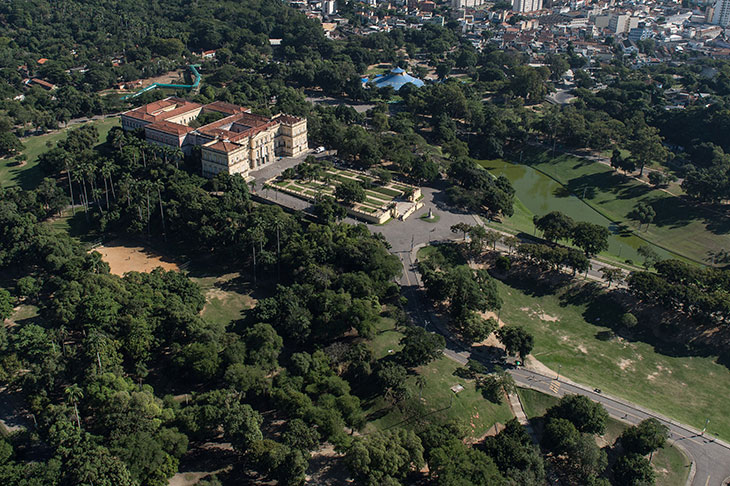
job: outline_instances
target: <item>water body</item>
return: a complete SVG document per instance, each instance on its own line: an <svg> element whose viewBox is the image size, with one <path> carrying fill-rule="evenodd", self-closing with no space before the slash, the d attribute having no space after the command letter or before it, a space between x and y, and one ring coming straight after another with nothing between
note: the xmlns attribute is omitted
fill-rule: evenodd
<svg viewBox="0 0 730 486"><path fill-rule="evenodd" d="M634 235L621 235L619 226L593 209L576 195L568 193L565 187L536 169L522 164L516 164L501 160L481 162L483 166L495 176L504 175L510 180L516 191L516 196L532 215L541 216L552 211L560 211L577 221L586 221L608 227L611 232L608 252L622 260L630 259L635 263L641 263L644 259L636 253L638 248L649 243ZM678 257L652 245L662 258ZM523 224L521 230L533 234L535 226Z"/></svg>

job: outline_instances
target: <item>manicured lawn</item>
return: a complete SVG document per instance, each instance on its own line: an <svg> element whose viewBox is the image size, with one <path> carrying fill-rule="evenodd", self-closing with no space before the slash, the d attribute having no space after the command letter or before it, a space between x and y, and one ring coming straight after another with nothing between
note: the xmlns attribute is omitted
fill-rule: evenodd
<svg viewBox="0 0 730 486"><path fill-rule="evenodd" d="M428 213L429 212L427 212L418 217L422 220L426 222L433 223L437 223L440 219L440 215L436 213L433 213L433 217L429 220Z"/></svg>
<svg viewBox="0 0 730 486"><path fill-rule="evenodd" d="M52 133L27 138L22 140L26 148L23 152L27 158L26 163L22 166L16 166L12 160L0 160L0 185L6 187L18 185L25 189L33 189L38 185L45 175L37 165L37 159L39 155L53 147L57 142L65 137L66 128ZM111 118L91 122L97 127L100 137L100 142L104 142L108 133L112 127L119 125L119 117L109 117ZM83 125L72 125L70 129L78 128Z"/></svg>
<svg viewBox="0 0 730 486"><path fill-rule="evenodd" d="M369 184L376 180L371 177L351 170L344 170L337 168L329 168L326 175L328 179L306 181L297 179L296 180L276 181L272 184L272 188L285 188L296 192L299 197L307 196L316 197L318 193L333 194L335 190L341 183L354 181ZM355 204L354 209L370 214L385 213L391 202L398 197L403 195L404 191L413 189L407 185L391 182L389 187L378 186L364 190L366 197L363 202Z"/></svg>
<svg viewBox="0 0 730 486"><path fill-rule="evenodd" d="M64 210L60 216L56 216L47 222L53 230L64 232L80 241L88 243L99 240L102 235L99 233L98 228L87 222L84 211L82 207L76 207L75 212L70 208Z"/></svg>
<svg viewBox="0 0 730 486"><path fill-rule="evenodd" d="M533 356L555 371L561 365L561 374L584 385L600 387L606 393L620 397L701 429L708 417L711 421L708 431L726 440L730 439L730 420L723 400L717 399L730 393L730 370L716 362L716 357L682 356L680 352L672 356L660 354L652 344L615 337L609 340L598 339L610 328L601 325L599 318L615 316L616 308L589 307L585 304L572 302L557 295L548 295L528 282L518 282L519 289L497 281L500 294L504 302L500 317L507 323L525 326L535 337Z"/></svg>
<svg viewBox="0 0 730 486"><path fill-rule="evenodd" d="M387 196L392 199L393 198L398 197L403 193L395 190L382 187L375 187L371 189L371 190L377 193Z"/></svg>
<svg viewBox="0 0 730 486"><path fill-rule="evenodd" d="M554 210L562 211L577 220L588 221L608 226L612 220L625 225L626 229L633 230L635 235L627 237L612 236L610 253L637 261L636 248L647 243L642 238L658 246L698 261L707 261L709 251L715 251L730 246L730 219L690 202L685 198L677 197L619 174L605 165L568 155L560 155L551 159L549 152L534 150L525 152L522 165L510 164L500 160L482 161L482 165L496 175L503 174L511 180L527 213L517 208L509 222L522 231L533 232L531 218L527 220L528 213L541 215ZM627 217L638 202L646 202L656 210L656 218L647 230L637 231L636 223ZM666 251L660 251L665 256L669 256ZM618 227L611 228L618 233Z"/></svg>
<svg viewBox="0 0 730 486"><path fill-rule="evenodd" d="M566 188L546 175L526 165L517 165L501 160L479 162L495 176L504 175L513 183L518 200L515 204L513 217L503 219L503 224L513 231L526 233L531 235L536 234L532 216L541 216L552 211L561 211L577 221L587 221L607 227L613 231L618 232L617 226L609 219L594 210L579 198L566 193ZM609 238L609 249L603 255L624 260L629 259L638 263L644 261L637 253L638 248L649 243L631 234L621 235L613 233ZM664 258L669 258L671 254L655 246L656 251Z"/></svg>
<svg viewBox="0 0 730 486"><path fill-rule="evenodd" d="M39 309L36 305L22 304L16 307L17 308L12 315L9 320L11 323L21 324L25 321L26 322L30 322L36 320L39 316Z"/></svg>
<svg viewBox="0 0 730 486"><path fill-rule="evenodd" d="M401 404L394 406L379 397L369 403L364 403L364 408L370 419L364 431L384 430L395 425L409 428L430 423L441 423L451 420L457 420L470 430L469 436L478 437L484 433L497 422L504 423L513 417L507 404L496 405L484 399L474 385L473 380L466 380L452 375L459 365L445 356L416 370L426 380L421 390L417 384L415 374L408 377L408 385L412 395ZM379 330L375 338L369 344L376 358L381 358L400 349L399 341L402 336L400 332L394 330L392 320L384 319L379 325ZM456 395L449 388L457 384L464 386L464 390Z"/></svg>

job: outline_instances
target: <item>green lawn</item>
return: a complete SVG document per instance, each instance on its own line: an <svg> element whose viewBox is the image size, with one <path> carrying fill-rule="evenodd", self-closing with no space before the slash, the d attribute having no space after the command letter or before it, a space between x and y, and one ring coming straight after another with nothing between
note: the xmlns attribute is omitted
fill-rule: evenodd
<svg viewBox="0 0 730 486"><path fill-rule="evenodd" d="M53 230L65 232L71 236L83 242L93 242L97 240L102 236L98 229L87 222L83 208L77 207L75 211L70 208L63 211L61 215L48 220L47 224L49 224Z"/></svg>
<svg viewBox="0 0 730 486"><path fill-rule="evenodd" d="M504 222L518 231L533 232L532 215L541 215L554 210L562 211L577 220L589 221L611 227L617 234L620 229L610 221L620 222L635 234L628 236L612 236L608 252L623 259L639 260L635 250L648 241L668 251L659 250L663 257L669 256L669 251L696 261L707 261L708 252L730 247L730 219L688 202L684 199L623 176L605 165L568 155L560 155L552 159L546 151L530 150L523 156L523 165L512 164L501 160L481 161L482 165L496 175L503 174L511 180L522 204L515 208L515 215ZM647 231L638 231L635 223L626 216L640 201L648 203L655 209L657 216Z"/></svg>
<svg viewBox="0 0 730 486"><path fill-rule="evenodd" d="M225 326L243 317L243 311L252 308L256 302L249 296L247 286L240 283L240 274L232 273L214 277L191 277L201 288L206 297L206 303L201 315L206 321Z"/></svg>
<svg viewBox="0 0 730 486"><path fill-rule="evenodd" d="M399 406L393 406L381 397L364 404L365 411L371 417L364 431L383 430L394 426L413 427L422 424L455 420L461 423L471 431L469 435L473 437L481 436L497 422L504 423L513 417L507 404L496 405L484 399L476 388L472 380L466 380L452 375L459 365L445 356L433 362L417 369L418 374L424 377L425 383L421 391L416 383L416 375L411 375L407 381L412 395ZM383 319L379 324L376 336L369 345L378 359L398 351L401 347L398 343L403 334L393 329L393 320ZM464 390L456 395L449 388L457 384L464 386ZM422 399L419 404L419 394Z"/></svg>
<svg viewBox="0 0 730 486"><path fill-rule="evenodd" d="M403 192L383 187L373 187L371 190L377 193L379 193L383 195L388 197L388 199L390 199L401 196Z"/></svg>
<svg viewBox="0 0 730 486"><path fill-rule="evenodd" d="M548 294L526 282L519 283L524 291L497 281L500 294L504 302L500 317L506 322L523 326L536 336L533 356L555 371L561 365L561 374L582 384L599 387L606 393L631 401L701 429L707 417L711 418L709 432L726 440L730 439L730 419L723 401L716 398L730 394L730 370L716 362L715 357L683 356L671 356L660 354L653 345L637 341L632 342L618 337L607 340L598 339L608 334L609 328L600 325L600 316L609 317L616 314L616 308L589 307L585 304L575 304L557 295Z"/></svg>
<svg viewBox="0 0 730 486"><path fill-rule="evenodd" d="M57 142L65 137L66 128L46 134L27 138L21 140L26 147L23 153L28 158L24 166L16 166L12 160L0 160L0 185L6 187L18 185L25 189L35 188L45 175L36 164L38 156L49 149L49 143L52 148ZM101 142L105 141L108 133L113 126L119 126L119 117L111 117L110 118L91 122L98 128ZM72 125L70 129L78 128L82 125Z"/></svg>
<svg viewBox="0 0 730 486"><path fill-rule="evenodd" d="M685 486L690 468L690 464L686 455L675 446L665 447L654 453L651 461L657 473L657 480L656 484L659 486Z"/></svg>
<svg viewBox="0 0 730 486"><path fill-rule="evenodd" d="M426 222L433 223L437 223L440 219L440 215L436 213L433 213L433 217L429 220L429 213L427 212L418 217L422 220Z"/></svg>
<svg viewBox="0 0 730 486"><path fill-rule="evenodd" d="M558 398L532 389L518 387L517 392L520 398L523 408L528 419L539 417L545 414L548 409L558 403Z"/></svg>

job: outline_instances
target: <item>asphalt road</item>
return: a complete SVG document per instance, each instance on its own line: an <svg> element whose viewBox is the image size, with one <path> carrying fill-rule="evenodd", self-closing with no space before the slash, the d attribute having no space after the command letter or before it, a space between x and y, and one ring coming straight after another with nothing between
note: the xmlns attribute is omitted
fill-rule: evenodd
<svg viewBox="0 0 730 486"><path fill-rule="evenodd" d="M452 213L441 201L442 193L439 189L423 188L425 207L404 222L393 221L383 226L371 226L372 231L382 233L391 246L391 251L401 259L404 270L399 282L408 301L408 311L416 322L428 330L444 335L447 344L444 353L447 357L463 364L469 359L477 359L489 368L503 361L504 354L502 350L496 349L478 354L453 338L444 323L433 313L431 303L426 297L415 265L417 249L433 241L460 239L451 232L450 226L462 220L471 224L480 220L469 214ZM651 417L655 417L670 428L670 443L683 449L689 457L692 463L687 485L696 486L724 486L730 477L730 446L718 440L703 436L701 431L674 421L632 403L594 391L593 387L574 383L562 377L544 375L521 368L509 370L516 382L520 386L559 396L574 394L584 395L602 404L611 417L632 425ZM427 212L430 206L441 219L436 223L428 223L417 217ZM601 265L593 261L594 268L588 276L600 280L601 276L596 267Z"/></svg>

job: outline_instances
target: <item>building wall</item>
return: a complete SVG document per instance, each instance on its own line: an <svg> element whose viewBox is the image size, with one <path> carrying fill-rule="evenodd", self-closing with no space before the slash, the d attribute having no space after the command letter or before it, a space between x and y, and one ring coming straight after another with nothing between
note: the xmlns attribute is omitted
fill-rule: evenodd
<svg viewBox="0 0 730 486"><path fill-rule="evenodd" d="M143 127L151 123L146 121L137 119L123 114L121 117L122 126L123 130L128 131L135 130Z"/></svg>
<svg viewBox="0 0 730 486"><path fill-rule="evenodd" d="M280 155L287 156L295 156L308 149L307 129L306 118L300 122L290 125L282 123L279 127L275 143L275 152Z"/></svg>
<svg viewBox="0 0 730 486"><path fill-rule="evenodd" d="M172 148L180 148L185 140L185 134L179 136L162 132L148 128L145 128L145 137L147 141L156 145L165 146Z"/></svg>
<svg viewBox="0 0 730 486"><path fill-rule="evenodd" d="M543 5L543 0L513 0L513 11L523 13L527 13L539 10L541 10Z"/></svg>
<svg viewBox="0 0 730 486"><path fill-rule="evenodd" d="M712 19L712 23L719 25L724 27L730 25L730 0L717 0L714 6L714 10Z"/></svg>
<svg viewBox="0 0 730 486"><path fill-rule="evenodd" d="M249 169L249 152L244 144L240 149L225 153L209 149L210 148L204 146L201 151L202 173L203 177L212 177L221 172L225 172L231 174L240 174L246 176Z"/></svg>
<svg viewBox="0 0 730 486"><path fill-rule="evenodd" d="M456 9L460 9L468 7L475 7L479 6L483 4L485 0L452 0L452 7Z"/></svg>
<svg viewBox="0 0 730 486"><path fill-rule="evenodd" d="M250 138L249 147L250 154L249 158L250 164L250 168L254 170L275 161L275 146L274 142L276 133L276 128L275 126Z"/></svg>
<svg viewBox="0 0 730 486"><path fill-rule="evenodd" d="M179 124L188 125L195 119L199 116L202 110L202 106L188 112L182 113L173 117L166 119L166 121Z"/></svg>
<svg viewBox="0 0 730 486"><path fill-rule="evenodd" d="M235 148L229 152L219 152L208 147L216 142L215 138L193 131L180 135L164 133L148 127L145 131L145 139L152 144L182 149L187 155L194 146L201 146L201 154L202 174L207 177L211 177L220 172L224 171L230 174L238 173L246 176L249 171L276 162L276 156L296 156L308 150L307 126L306 119L292 123L292 117L273 118L272 126L252 136L231 143L241 146L239 150ZM169 122L187 126L205 110L205 105L166 119ZM123 130L133 130L147 126L152 123L121 114ZM161 111L172 111L173 105Z"/></svg>

